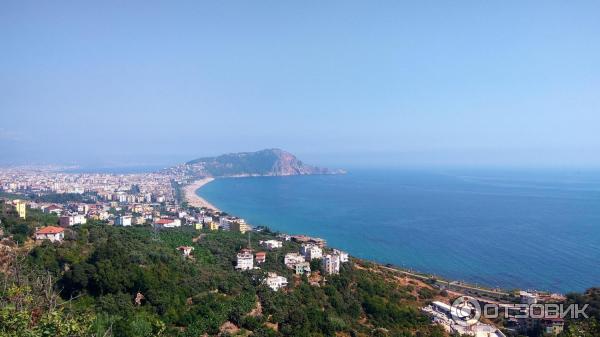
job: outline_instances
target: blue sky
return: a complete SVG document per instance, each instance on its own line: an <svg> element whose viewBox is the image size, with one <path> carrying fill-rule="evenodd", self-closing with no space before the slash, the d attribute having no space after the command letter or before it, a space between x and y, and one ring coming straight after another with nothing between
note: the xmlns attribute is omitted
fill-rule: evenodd
<svg viewBox="0 0 600 337"><path fill-rule="evenodd" d="M600 3L596 1L128 1L1 1L0 6L0 150L2 163L40 162L106 164L169 163L205 155L279 147L294 152L307 161L328 164L417 165L600 166Z"/></svg>

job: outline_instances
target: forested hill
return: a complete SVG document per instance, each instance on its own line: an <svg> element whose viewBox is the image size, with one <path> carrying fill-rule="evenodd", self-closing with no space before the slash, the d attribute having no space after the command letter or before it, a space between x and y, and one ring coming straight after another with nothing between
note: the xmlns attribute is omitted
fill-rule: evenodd
<svg viewBox="0 0 600 337"><path fill-rule="evenodd" d="M236 253L248 244L248 235L225 231L201 232L188 227L157 232L148 227L116 227L93 223L73 228L62 244L45 243L25 248L9 247L11 254L6 254L0 283L0 336L177 336L196 337L205 335L276 336L369 336L378 331L395 336L445 336L440 328L432 326L428 318L421 314L417 308L438 292L432 289L421 291L412 285L393 282L356 264L344 266L339 275L327 277L326 281L311 285L306 277L296 277L283 263L285 252L298 251L299 245L287 241L281 250L267 254L267 259L260 270L241 272L234 270ZM285 290L273 291L262 283L266 272L275 272L288 278L290 284ZM272 233L252 233L251 246L258 247L258 240L275 238ZM184 259L175 248L182 245L193 245L192 258ZM320 265L313 265L314 270L319 270Z"/></svg>
<svg viewBox="0 0 600 337"><path fill-rule="evenodd" d="M176 168L187 170L191 175L220 177L225 176L280 176L297 175L320 174L338 174L344 172L341 170L333 170L325 168L321 168L305 164L292 154L280 149L266 149L261 151L251 152L246 152L226 154L215 157L208 157L192 160Z"/></svg>

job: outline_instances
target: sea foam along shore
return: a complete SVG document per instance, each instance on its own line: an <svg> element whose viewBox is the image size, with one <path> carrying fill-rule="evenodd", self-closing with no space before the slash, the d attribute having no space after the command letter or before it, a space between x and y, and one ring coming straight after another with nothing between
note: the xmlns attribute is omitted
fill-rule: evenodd
<svg viewBox="0 0 600 337"><path fill-rule="evenodd" d="M215 179L211 177L207 177L195 181L184 188L184 196L189 205L195 207L204 207L219 211L218 208L213 205L197 194L196 191L205 185L213 181Z"/></svg>

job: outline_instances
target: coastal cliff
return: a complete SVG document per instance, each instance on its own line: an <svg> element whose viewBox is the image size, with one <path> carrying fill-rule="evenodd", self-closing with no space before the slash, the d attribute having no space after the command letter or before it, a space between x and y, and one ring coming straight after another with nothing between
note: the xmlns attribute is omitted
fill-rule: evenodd
<svg viewBox="0 0 600 337"><path fill-rule="evenodd" d="M214 157L206 157L193 160L181 165L178 169L183 169L189 174L195 176L225 177L240 176L280 176L303 175L326 174L339 174L346 173L342 170L334 170L308 165L304 163L291 153L280 149L267 149L254 152L245 152L226 154Z"/></svg>

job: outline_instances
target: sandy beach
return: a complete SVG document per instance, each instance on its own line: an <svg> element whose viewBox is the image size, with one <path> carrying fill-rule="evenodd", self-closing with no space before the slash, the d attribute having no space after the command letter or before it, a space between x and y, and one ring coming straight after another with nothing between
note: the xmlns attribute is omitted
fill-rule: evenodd
<svg viewBox="0 0 600 337"><path fill-rule="evenodd" d="M196 181L189 185L184 188L184 196L186 200L190 206L199 207L204 207L219 211L218 208L196 194L196 190L209 183L214 180L214 178L208 177Z"/></svg>

